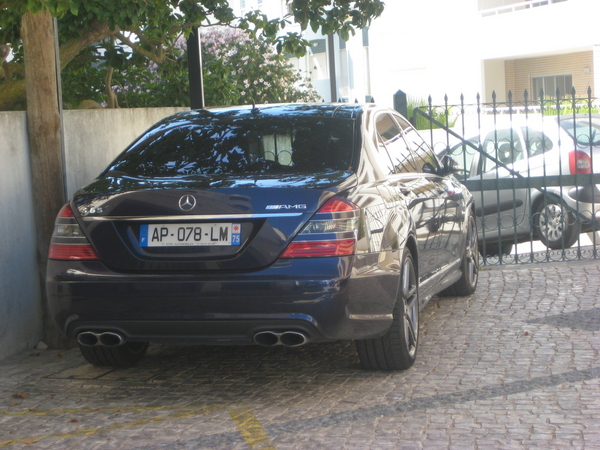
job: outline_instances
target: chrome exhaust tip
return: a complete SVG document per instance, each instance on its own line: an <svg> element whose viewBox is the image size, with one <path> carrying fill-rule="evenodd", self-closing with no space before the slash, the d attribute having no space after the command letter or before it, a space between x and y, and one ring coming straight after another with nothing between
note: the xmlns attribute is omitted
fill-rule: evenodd
<svg viewBox="0 0 600 450"><path fill-rule="evenodd" d="M279 334L274 332L268 331L265 331L254 334L254 342L259 345L269 347L274 346L279 344Z"/></svg>
<svg viewBox="0 0 600 450"><path fill-rule="evenodd" d="M99 340L100 344L106 347L116 347L121 345L125 343L125 340L120 334L112 332L104 332L99 335Z"/></svg>
<svg viewBox="0 0 600 450"><path fill-rule="evenodd" d="M85 331L87 332L82 332L77 335L77 340L80 345L85 346L93 346L116 347L121 345L125 343L125 338L118 333L112 332L107 332L97 333L90 331Z"/></svg>
<svg viewBox="0 0 600 450"><path fill-rule="evenodd" d="M279 337L279 340L282 345L290 347L298 347L303 345L308 342L307 336L299 332L290 331L282 333Z"/></svg>
<svg viewBox="0 0 600 450"><path fill-rule="evenodd" d="M97 334L92 332L83 332L78 334L77 339L77 340L80 345L87 346L94 346L99 345L99 340Z"/></svg>
<svg viewBox="0 0 600 450"><path fill-rule="evenodd" d="M254 337L254 342L259 345L269 347L281 345L289 347L299 347L309 342L308 337L302 333L294 331L287 331L282 333L270 331L263 331L255 334Z"/></svg>

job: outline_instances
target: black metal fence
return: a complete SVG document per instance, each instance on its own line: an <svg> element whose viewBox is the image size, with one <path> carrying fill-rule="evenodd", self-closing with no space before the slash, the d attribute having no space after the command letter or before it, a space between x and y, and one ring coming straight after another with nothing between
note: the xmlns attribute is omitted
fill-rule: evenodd
<svg viewBox="0 0 600 450"><path fill-rule="evenodd" d="M514 101L510 91L506 102L497 101L494 93L492 103L482 103L478 95L475 103L466 103L462 95L460 104L449 104L446 96L444 105L433 105L430 96L428 105L414 108L411 120L439 155L450 154L455 161L458 171L455 176L465 184L474 194L478 219L480 250L484 264L512 264L589 259L597 259L600 240L600 191L597 186L600 182L600 103L588 88L587 97L577 97L574 89L568 97L557 91L552 98L540 91L538 100L530 100L526 91L522 101Z"/></svg>

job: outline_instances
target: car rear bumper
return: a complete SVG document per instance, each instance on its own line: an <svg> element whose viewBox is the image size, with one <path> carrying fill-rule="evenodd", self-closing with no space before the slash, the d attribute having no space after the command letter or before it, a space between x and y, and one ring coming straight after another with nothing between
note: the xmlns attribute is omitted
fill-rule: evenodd
<svg viewBox="0 0 600 450"><path fill-rule="evenodd" d="M600 224L600 190L594 185L590 186L584 186L568 188L568 195L562 195L566 203L572 210L577 212L578 218L581 222L582 227L582 231L588 231Z"/></svg>
<svg viewBox="0 0 600 450"><path fill-rule="evenodd" d="M370 255L351 257L283 260L268 269L248 274L156 274L152 275L118 274L110 271L100 262L48 261L47 286L50 313L58 326L71 339L85 331L101 332L112 331L131 341L220 343L244 344L253 342L256 334L265 331L279 333L295 331L307 336L307 340L316 342L343 339L363 339L381 335L389 328L399 280L398 265L392 264L383 268L379 262L393 260Z"/></svg>

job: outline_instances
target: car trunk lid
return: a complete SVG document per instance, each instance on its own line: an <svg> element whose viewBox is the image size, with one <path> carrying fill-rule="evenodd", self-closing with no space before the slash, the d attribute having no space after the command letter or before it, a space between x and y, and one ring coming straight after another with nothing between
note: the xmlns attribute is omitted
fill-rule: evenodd
<svg viewBox="0 0 600 450"><path fill-rule="evenodd" d="M109 175L97 180L76 194L72 203L76 218L102 261L113 270L127 272L196 272L200 271L257 270L274 263L287 245L302 228L322 203L339 191L347 189L356 183L356 179L350 171L329 171L322 173L288 176L277 179L271 176L221 177L170 180L148 179Z"/></svg>

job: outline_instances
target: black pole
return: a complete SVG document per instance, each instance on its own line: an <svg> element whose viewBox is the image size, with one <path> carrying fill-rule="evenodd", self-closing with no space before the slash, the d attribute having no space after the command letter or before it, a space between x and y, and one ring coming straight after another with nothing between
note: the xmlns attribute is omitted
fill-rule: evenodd
<svg viewBox="0 0 600 450"><path fill-rule="evenodd" d="M188 62L188 66L190 93L190 105L191 109L200 109L204 108L203 80L200 35L198 28L194 27L190 35L187 40Z"/></svg>
<svg viewBox="0 0 600 450"><path fill-rule="evenodd" d="M401 90L398 90L393 97L394 109L401 114L407 118L408 114L408 105L407 94Z"/></svg>
<svg viewBox="0 0 600 450"><path fill-rule="evenodd" d="M337 97L336 69L335 64L335 52L334 35L329 33L328 38L328 52L329 66L330 88L331 102L335 102Z"/></svg>

